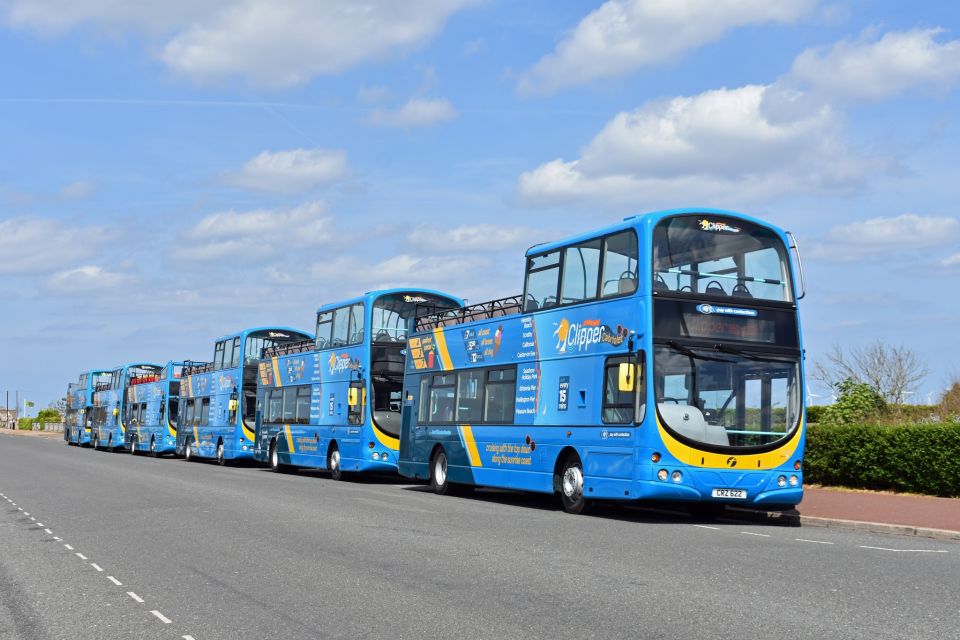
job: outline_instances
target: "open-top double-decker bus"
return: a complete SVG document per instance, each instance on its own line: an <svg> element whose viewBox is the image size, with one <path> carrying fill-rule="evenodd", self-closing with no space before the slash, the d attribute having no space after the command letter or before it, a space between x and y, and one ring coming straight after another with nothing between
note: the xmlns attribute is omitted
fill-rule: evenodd
<svg viewBox="0 0 960 640"><path fill-rule="evenodd" d="M675 500L710 507L729 503L776 507L794 506L802 499L803 407L802 349L792 254L795 245L790 234L745 215L710 209L682 209L639 215L602 230L531 248L527 253L524 295L418 318L416 332L408 340L399 469L401 475L428 480L439 494L455 486L487 486L558 494L566 511L579 512L592 500Z"/></svg>

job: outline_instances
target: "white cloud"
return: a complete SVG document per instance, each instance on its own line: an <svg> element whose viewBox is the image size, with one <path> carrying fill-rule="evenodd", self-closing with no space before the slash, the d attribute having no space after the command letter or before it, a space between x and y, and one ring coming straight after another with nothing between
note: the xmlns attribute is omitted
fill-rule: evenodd
<svg viewBox="0 0 960 640"><path fill-rule="evenodd" d="M21 274L49 272L92 255L104 244L116 236L113 230L101 227L68 227L56 220L29 217L0 220L0 274Z"/></svg>
<svg viewBox="0 0 960 640"><path fill-rule="evenodd" d="M92 195L95 189L95 183L91 181L83 180L70 183L66 185L61 189L60 194L61 198L68 200L80 200L85 199Z"/></svg>
<svg viewBox="0 0 960 640"><path fill-rule="evenodd" d="M81 295L93 292L99 292L117 288L132 281L132 277L126 274L106 270L99 266L91 265L86 265L75 268L58 272L52 275L45 283L46 288L55 293L63 295Z"/></svg>
<svg viewBox="0 0 960 640"><path fill-rule="evenodd" d="M677 58L685 52L721 38L729 30L740 26L773 22L790 23L807 14L816 4L816 0L681 0L610 0L585 17L552 53L540 59L532 69L521 77L518 89L523 93L550 93L562 88L586 83L597 78L623 76L641 67Z"/></svg>
<svg viewBox="0 0 960 640"><path fill-rule="evenodd" d="M822 241L812 246L810 254L813 258L831 262L846 262L881 258L888 259L907 254L917 255L918 250L930 250L955 244L960 235L960 219L946 216L923 216L915 214L905 214L897 216L871 218L833 227L826 233ZM941 266L951 266L951 257L941 261Z"/></svg>
<svg viewBox="0 0 960 640"><path fill-rule="evenodd" d="M244 260L268 256L287 249L299 249L324 245L330 241L332 236L332 217L328 214L326 204L315 200L290 209L264 209L245 212L228 211L215 213L205 217L183 234L184 243L180 244L175 252L179 257L200 261L220 259L230 255L236 255Z"/></svg>
<svg viewBox="0 0 960 640"><path fill-rule="evenodd" d="M296 150L274 152L264 151L248 161L239 171L225 173L223 177L225 182L242 188L292 194L331 184L346 177L349 171L345 152L340 150L314 149L294 149Z"/></svg>
<svg viewBox="0 0 960 640"><path fill-rule="evenodd" d="M260 85L277 87L303 84L314 76L339 73L368 61L386 59L418 47L439 32L450 15L475 2L471 0L367 0L363 3L334 0L215 0L209 1L167 0L163 2L125 2L117 0L9 0L4 12L7 24L49 32L61 32L82 24L135 28L173 36L161 47L160 58L172 69L200 81L217 80L232 76L243 76Z"/></svg>
<svg viewBox="0 0 960 640"><path fill-rule="evenodd" d="M951 267L960 266L960 253L952 255L946 258L941 261L941 266L947 267Z"/></svg>
<svg viewBox="0 0 960 640"><path fill-rule="evenodd" d="M429 126L452 120L457 116L456 111L449 101L445 99L413 98L397 109L393 110L378 109L374 111L369 118L369 122L374 125L407 128Z"/></svg>
<svg viewBox="0 0 960 640"><path fill-rule="evenodd" d="M633 111L616 114L575 160L554 159L520 176L518 187L519 198L530 204L553 204L578 200L612 205L657 206L671 203L704 201L726 206L742 204L793 193L847 192L879 163L856 156L846 149L833 112L825 107L790 120L773 122L760 110L768 86L750 85L738 88L712 90L693 96L648 103Z"/></svg>
<svg viewBox="0 0 960 640"><path fill-rule="evenodd" d="M780 83L789 88L795 88L824 100L872 101L885 99L916 87L927 87L943 90L960 79L960 40L938 42L936 38L943 33L943 29L915 29L903 32L889 32L874 40L867 34L855 41L844 40L829 47L806 50L797 57L790 72Z"/></svg>
<svg viewBox="0 0 960 640"><path fill-rule="evenodd" d="M528 227L488 224L464 225L451 229L442 229L426 226L417 227L407 235L407 241L411 244L428 250L454 252L477 251L487 252L500 250L508 247L532 243L542 232Z"/></svg>

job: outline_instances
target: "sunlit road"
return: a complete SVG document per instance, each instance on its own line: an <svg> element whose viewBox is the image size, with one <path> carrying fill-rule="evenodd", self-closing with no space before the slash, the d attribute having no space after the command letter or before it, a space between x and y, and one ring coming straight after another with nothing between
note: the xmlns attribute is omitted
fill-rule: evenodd
<svg viewBox="0 0 960 640"><path fill-rule="evenodd" d="M608 638L960 638L960 544L819 529L699 522L622 509L605 509L589 517L560 513L552 499L482 491L467 497L440 497L398 481L333 482L320 473L280 475L254 467L229 467L75 449L59 441L0 435L0 638Z"/></svg>

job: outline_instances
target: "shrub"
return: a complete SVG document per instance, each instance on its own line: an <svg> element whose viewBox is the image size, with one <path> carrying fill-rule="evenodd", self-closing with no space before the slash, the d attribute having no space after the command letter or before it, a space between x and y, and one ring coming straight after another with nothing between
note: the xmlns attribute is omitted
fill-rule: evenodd
<svg viewBox="0 0 960 640"><path fill-rule="evenodd" d="M869 489L902 491L949 497L960 497L960 425L948 423L893 426L858 424L808 425L804 468L806 481L816 483Z"/></svg>
<svg viewBox="0 0 960 640"><path fill-rule="evenodd" d="M836 385L839 395L835 403L824 408L823 412L820 417L823 422L834 424L849 424L868 421L875 419L886 412L886 404L883 398L876 390L866 383L860 383L849 378Z"/></svg>
<svg viewBox="0 0 960 640"><path fill-rule="evenodd" d="M34 423L34 419L25 417L20 417L22 418L18 418L17 425L18 430L32 430Z"/></svg>
<svg viewBox="0 0 960 640"><path fill-rule="evenodd" d="M823 415L829 407L829 405L811 405L806 408L806 418L808 423L819 423L823 421Z"/></svg>

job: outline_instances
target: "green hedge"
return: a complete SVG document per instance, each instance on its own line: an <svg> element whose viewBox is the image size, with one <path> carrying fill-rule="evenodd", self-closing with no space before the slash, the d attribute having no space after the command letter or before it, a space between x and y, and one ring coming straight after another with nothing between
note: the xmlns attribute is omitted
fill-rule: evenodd
<svg viewBox="0 0 960 640"><path fill-rule="evenodd" d="M879 490L892 490L948 497L960 497L960 424L919 424L894 426L872 425L822 425L808 425L804 468L805 480L813 483Z"/></svg>

